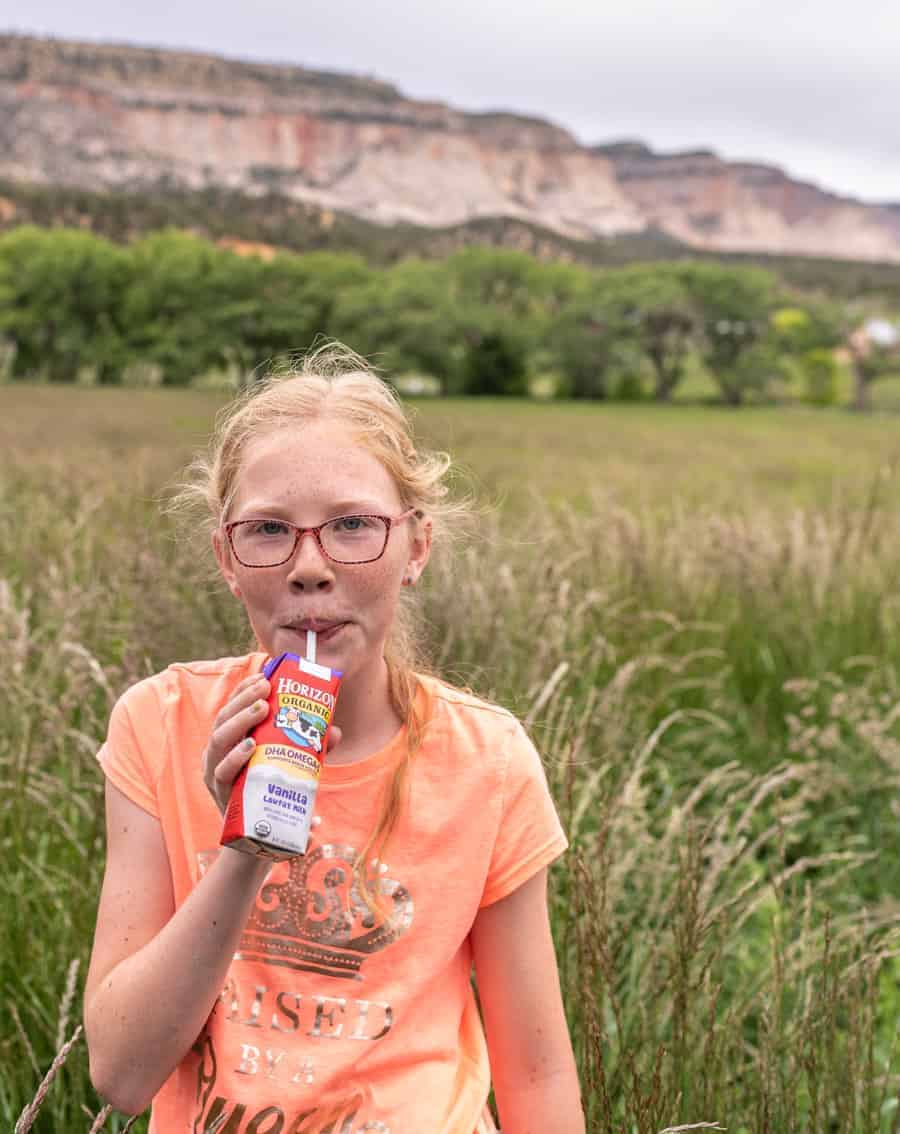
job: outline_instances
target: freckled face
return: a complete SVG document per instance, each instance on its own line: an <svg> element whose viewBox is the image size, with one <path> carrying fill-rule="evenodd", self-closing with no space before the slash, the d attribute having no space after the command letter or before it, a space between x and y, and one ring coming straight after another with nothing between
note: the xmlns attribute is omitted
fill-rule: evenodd
<svg viewBox="0 0 900 1134"><path fill-rule="evenodd" d="M430 545L430 523L411 517L392 528L383 557L363 565L341 565L326 558L311 533L305 535L291 560L277 567L246 568L235 560L221 532L212 538L219 564L233 594L242 600L260 646L273 656L286 651L305 654L306 633L295 624L309 618L336 626L319 635L317 661L344 671L345 678L373 674L381 667L385 642L390 631L404 575L417 579L427 562ZM376 457L356 441L348 425L324 420L272 433L248 445L237 481L237 492L226 521L261 517L287 520L299 526L318 525L342 515L369 513L397 517L406 510L393 478Z"/></svg>

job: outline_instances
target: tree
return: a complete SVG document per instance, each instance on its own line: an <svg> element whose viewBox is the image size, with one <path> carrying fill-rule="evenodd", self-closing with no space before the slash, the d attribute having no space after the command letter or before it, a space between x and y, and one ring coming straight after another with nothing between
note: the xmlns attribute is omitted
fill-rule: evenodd
<svg viewBox="0 0 900 1134"><path fill-rule="evenodd" d="M800 374L805 384L807 400L817 405L830 405L836 400L838 368L833 352L842 340L844 316L835 305L816 300L806 300L774 310L770 320L770 335L777 356L776 364L788 379L795 374Z"/></svg>
<svg viewBox="0 0 900 1134"><path fill-rule="evenodd" d="M863 413L871 409L871 384L875 380L897 366L900 359L900 330L889 321L881 319L870 319L850 335L848 343L854 378L854 409Z"/></svg>
<svg viewBox="0 0 900 1134"><path fill-rule="evenodd" d="M459 386L461 361L465 351L464 332L458 309L452 298L449 278L443 264L416 260L406 260L389 269L370 276L368 280L343 292L336 304L333 322L333 333L392 373L420 371L439 379L442 393L455 392Z"/></svg>
<svg viewBox="0 0 900 1134"><path fill-rule="evenodd" d="M657 401L668 402L683 376L685 364L699 320L696 308L675 266L656 264L629 267L609 273L603 278L602 289L606 296L607 308L616 310L616 325L623 330L628 327L628 336L651 363L655 375L654 396Z"/></svg>
<svg viewBox="0 0 900 1134"><path fill-rule="evenodd" d="M463 361L463 389L466 394L485 396L523 396L527 394L526 354L522 343L511 333L498 326L482 335L468 346Z"/></svg>
<svg viewBox="0 0 900 1134"><path fill-rule="evenodd" d="M241 345L241 315L253 314L252 295L235 295L235 279L245 279L252 266L235 255L198 238L171 229L139 240L130 250L131 281L122 300L123 323L127 330L130 353L137 359L154 362L162 368L164 384L181 385L207 370L227 365Z"/></svg>
<svg viewBox="0 0 900 1134"><path fill-rule="evenodd" d="M764 389L772 368L772 352L764 343L769 331L769 317L778 300L776 279L768 272L755 268L738 268L709 263L691 263L677 266L677 272L702 319L704 360L719 385L726 404L739 406L748 392Z"/></svg>
<svg viewBox="0 0 900 1134"><path fill-rule="evenodd" d="M365 287L376 276L358 256L322 252L305 255L281 254L266 262L254 258L252 289L248 293L252 298L252 314L242 322L240 337L246 370L252 370L273 359L308 349L318 337L336 335L336 312L344 295L349 291Z"/></svg>
<svg viewBox="0 0 900 1134"><path fill-rule="evenodd" d="M60 229L48 231L24 225L0 237L0 332L15 344L14 376L42 375L51 381L73 381L83 368L91 368L100 382L116 382L126 357L119 300L129 278L128 254L109 242L78 230Z"/></svg>
<svg viewBox="0 0 900 1134"><path fill-rule="evenodd" d="M614 289L603 276L595 276L587 288L552 321L549 337L565 382L565 393L576 399L603 399L609 396L611 376L628 354L634 355L637 341L637 321L630 317L628 308L614 298Z"/></svg>
<svg viewBox="0 0 900 1134"><path fill-rule="evenodd" d="M542 305L542 282L549 286L559 278L548 273L543 277L541 263L523 252L475 246L464 249L449 257L443 264L450 283L452 299L461 307L472 305L490 309L500 315L527 320L539 312Z"/></svg>
<svg viewBox="0 0 900 1134"><path fill-rule="evenodd" d="M818 300L794 301L790 306L779 307L772 313L770 323L777 347L780 351L800 356L811 350L833 349L838 346L844 337L845 318L843 312L834 304Z"/></svg>

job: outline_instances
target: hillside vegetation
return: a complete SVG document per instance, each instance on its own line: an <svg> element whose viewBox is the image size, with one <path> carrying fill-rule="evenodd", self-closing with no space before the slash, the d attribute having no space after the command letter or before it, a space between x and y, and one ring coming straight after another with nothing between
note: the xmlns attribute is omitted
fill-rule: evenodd
<svg viewBox="0 0 900 1134"><path fill-rule="evenodd" d="M300 253L316 251L346 252L358 255L375 265L386 266L406 258L441 259L466 247L481 246L524 252L544 261L558 260L596 268L687 259L767 268L790 286L844 300L873 299L900 307L900 264L771 254L703 253L656 229L595 240L574 240L540 226L511 217L488 217L441 229L406 224L376 225L353 215L273 194L252 197L222 188L191 192L167 191L101 192L64 185L39 185L0 180L0 231L30 223L48 228L73 227L122 243L171 226L215 241L238 242L267 246L270 250Z"/></svg>

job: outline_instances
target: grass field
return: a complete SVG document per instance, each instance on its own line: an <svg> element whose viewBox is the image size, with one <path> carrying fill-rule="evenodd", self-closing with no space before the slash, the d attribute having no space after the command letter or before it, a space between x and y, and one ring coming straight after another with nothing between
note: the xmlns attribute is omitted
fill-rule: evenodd
<svg viewBox="0 0 900 1134"><path fill-rule="evenodd" d="M617 404L609 405L454 399L413 402L422 435L428 443L449 449L480 495L493 500L521 502L534 493L553 502L584 503L605 496L627 507L668 512L675 503L704 510L745 508L784 511L799 506L854 506L866 498L879 472L900 458L900 420L890 415L859 416L839 409L727 408ZM49 460L97 453L123 457L149 472L156 492L203 440L222 396L199 392L0 385L0 441L8 459Z"/></svg>
<svg viewBox="0 0 900 1134"><path fill-rule="evenodd" d="M482 503L475 537L435 563L419 600L431 651L442 672L510 705L526 719L542 751L572 849L553 874L553 928L590 1131L649 1134L684 1123L715 1122L733 1132L878 1132L900 1130L900 963L900 535L896 512L900 439L896 418L796 409L546 405L456 401L416 403L422 439L452 451L465 471L458 484ZM241 651L247 630L230 597L211 584L194 549L176 542L156 500L207 433L220 399L200 392L0 386L0 780L3 784L0 949L0 1118L12 1129L61 1044L75 1032L102 866L102 787L94 759L113 700L127 685L173 660ZM25 1115L19 1130L88 1131L102 1106L88 1085L83 1040L77 1039L37 1113ZM103 1129L123 1130L124 1118L110 1114Z"/></svg>

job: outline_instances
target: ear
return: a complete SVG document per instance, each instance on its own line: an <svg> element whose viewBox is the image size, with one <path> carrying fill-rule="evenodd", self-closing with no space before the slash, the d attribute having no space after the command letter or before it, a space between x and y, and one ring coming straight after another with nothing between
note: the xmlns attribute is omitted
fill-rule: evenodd
<svg viewBox="0 0 900 1134"><path fill-rule="evenodd" d="M232 564L231 552L223 532L217 528L212 531L212 545L220 571L233 595L237 598L241 599L241 593Z"/></svg>
<svg viewBox="0 0 900 1134"><path fill-rule="evenodd" d="M430 555L432 540L432 521L430 517L425 515L415 524L408 555L405 576L410 578L413 584L418 580L427 565Z"/></svg>

